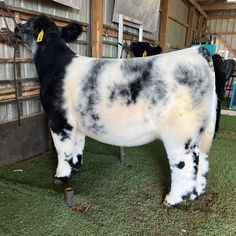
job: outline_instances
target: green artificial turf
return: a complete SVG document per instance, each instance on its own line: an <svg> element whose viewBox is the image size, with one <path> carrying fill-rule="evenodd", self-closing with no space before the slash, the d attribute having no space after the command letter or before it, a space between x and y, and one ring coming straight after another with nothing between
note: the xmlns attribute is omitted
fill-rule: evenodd
<svg viewBox="0 0 236 236"><path fill-rule="evenodd" d="M83 206L90 206L87 212L74 212L64 204L62 190L52 185L52 178L57 163L55 154L44 155L9 166L0 168L0 236L15 235L45 236L52 235L79 235L83 236L90 235L158 235L162 236L189 235L227 235L236 235L236 117L222 116L221 121L220 131L215 139L210 154L210 166L209 181L207 191L200 199L194 202L187 202L175 208L168 209L161 203L169 185L169 170L165 151L161 142L154 142L148 145L134 148L125 148L126 160L125 165L118 163L119 149L88 139L86 144L83 167L80 173L72 179L69 185L75 188L76 194L74 198L75 202Z"/></svg>

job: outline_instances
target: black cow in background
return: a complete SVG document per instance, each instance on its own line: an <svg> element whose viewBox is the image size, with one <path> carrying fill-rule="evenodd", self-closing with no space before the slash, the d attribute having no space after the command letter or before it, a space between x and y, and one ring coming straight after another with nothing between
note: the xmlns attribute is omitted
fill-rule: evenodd
<svg viewBox="0 0 236 236"><path fill-rule="evenodd" d="M214 54L212 57L215 73L216 95L217 93L217 104L216 119L215 132L216 134L219 130L219 128L221 109L221 101L224 100L225 88L226 82L232 77L234 70L235 65L235 61L231 59L225 60L223 60L221 56L217 54Z"/></svg>
<svg viewBox="0 0 236 236"><path fill-rule="evenodd" d="M158 45L157 47L152 47L149 43L145 42L132 42L131 45L131 49L135 57L151 56L159 54L162 52L162 48Z"/></svg>

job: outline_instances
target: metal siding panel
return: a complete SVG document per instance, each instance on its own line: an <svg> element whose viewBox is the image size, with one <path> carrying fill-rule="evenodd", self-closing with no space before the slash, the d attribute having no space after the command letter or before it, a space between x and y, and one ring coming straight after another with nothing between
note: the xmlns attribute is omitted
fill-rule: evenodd
<svg viewBox="0 0 236 236"><path fill-rule="evenodd" d="M117 29L118 27L118 25L117 24L112 22L113 11L114 5L114 0L104 0L103 9L104 18L103 19L103 23L109 26L113 27ZM117 47L115 46L103 44L103 51L102 56L105 57L112 57L116 58L117 56ZM159 36L160 22L161 17L159 15L157 27L156 32L152 33L144 31L143 36L149 39L154 40L158 40ZM124 31L127 31L134 34L138 36L138 30L137 28L133 28L128 26L124 26ZM110 40L108 36L107 38L103 39L106 41L108 41ZM137 25L133 24L134 27L137 27ZM117 39L114 40L117 42Z"/></svg>
<svg viewBox="0 0 236 236"><path fill-rule="evenodd" d="M236 32L236 19L211 19L213 20L208 20L207 24L209 25L213 32ZM229 44L232 49L235 49L236 47L236 36L234 35L221 35L221 38L228 44ZM236 14L236 10L220 10L222 11L211 12L210 15L223 16L228 16L230 15L235 16ZM217 44L217 50L227 50L222 44L218 43Z"/></svg>
<svg viewBox="0 0 236 236"><path fill-rule="evenodd" d="M14 104L9 104L5 105L6 107L6 115L5 120L7 121L11 121L9 120L15 119L17 118L17 114L16 105Z"/></svg>
<svg viewBox="0 0 236 236"><path fill-rule="evenodd" d="M46 14L50 14L54 15L59 16L73 20L78 20L87 23L89 23L90 17L89 18L90 10L90 0L80 0L82 1L81 6L83 7L79 10L74 9L48 0L47 1L33 0L34 1L26 0L5 0L6 4L17 7L25 8L26 9L44 13Z"/></svg>
<svg viewBox="0 0 236 236"><path fill-rule="evenodd" d="M224 19L223 18L221 27L220 31L223 32L227 31L228 25L228 20Z"/></svg>
<svg viewBox="0 0 236 236"><path fill-rule="evenodd" d="M74 43L69 43L68 45L70 48L72 50L78 54L82 56L87 56L88 54L88 49L87 45L83 45Z"/></svg>
<svg viewBox="0 0 236 236"><path fill-rule="evenodd" d="M114 0L103 0L104 2L103 6L104 8L103 12L104 14L104 21L103 19L104 24L114 27L117 27L117 24L112 22L112 18L114 6Z"/></svg>
<svg viewBox="0 0 236 236"><path fill-rule="evenodd" d="M0 123L1 123L6 120L7 120L7 106L5 105L0 105Z"/></svg>
<svg viewBox="0 0 236 236"><path fill-rule="evenodd" d="M0 123L14 119L17 117L16 107L15 104L3 104L1 105L0 106ZM6 64L0 64L0 80L13 80L13 64L9 63L4 63ZM9 46L6 44L1 43L0 46L0 58L4 58L11 59L13 58L13 48ZM5 18L9 28L12 30L14 29L14 25L11 19L7 17ZM14 88L14 84L4 84L0 86L1 89ZM4 17L0 17L0 28L2 28L6 27L3 18Z"/></svg>
<svg viewBox="0 0 236 236"><path fill-rule="evenodd" d="M219 20L217 20L216 23L215 30L216 32L220 32L222 27L223 20L221 19Z"/></svg>
<svg viewBox="0 0 236 236"><path fill-rule="evenodd" d="M102 57L107 58L117 58L117 47L112 45L103 44L103 52Z"/></svg>
<svg viewBox="0 0 236 236"><path fill-rule="evenodd" d="M233 36L232 38L232 42L231 47L234 49L236 49L236 36Z"/></svg>
<svg viewBox="0 0 236 236"><path fill-rule="evenodd" d="M183 26L170 19L168 21L168 29L167 38L167 42L173 45L176 45L182 47L180 48L184 48L185 44L186 32L186 28Z"/></svg>
<svg viewBox="0 0 236 236"><path fill-rule="evenodd" d="M231 19L228 20L228 25L226 31L231 32L235 29L234 28L235 20Z"/></svg>
<svg viewBox="0 0 236 236"><path fill-rule="evenodd" d="M224 39L225 40L227 44L231 45L232 43L232 36L230 35L226 35Z"/></svg>
<svg viewBox="0 0 236 236"><path fill-rule="evenodd" d="M176 17L176 18L181 20L182 21L187 24L188 22L188 16L189 10L189 6L186 4L181 0L171 0L170 3L170 8L169 12L170 16Z"/></svg>
<svg viewBox="0 0 236 236"><path fill-rule="evenodd" d="M38 100L31 100L27 101L24 101L23 104L23 116L26 116L38 113L42 111L41 104L42 103Z"/></svg>

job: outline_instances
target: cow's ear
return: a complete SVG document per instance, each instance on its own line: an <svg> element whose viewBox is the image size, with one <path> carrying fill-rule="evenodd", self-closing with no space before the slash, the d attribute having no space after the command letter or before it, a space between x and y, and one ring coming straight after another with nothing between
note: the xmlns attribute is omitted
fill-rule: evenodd
<svg viewBox="0 0 236 236"><path fill-rule="evenodd" d="M82 26L75 22L72 22L70 23L66 26L61 29L62 30L61 39L62 37L65 41L66 42L70 42L75 41L82 32L83 31Z"/></svg>

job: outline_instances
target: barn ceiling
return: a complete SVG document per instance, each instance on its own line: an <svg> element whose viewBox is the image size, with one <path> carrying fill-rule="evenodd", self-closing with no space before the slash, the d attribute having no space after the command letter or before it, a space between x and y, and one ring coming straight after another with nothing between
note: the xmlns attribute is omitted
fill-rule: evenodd
<svg viewBox="0 0 236 236"><path fill-rule="evenodd" d="M204 0L199 0L197 1L202 8L202 9L206 11L223 10L236 10L236 0Z"/></svg>

